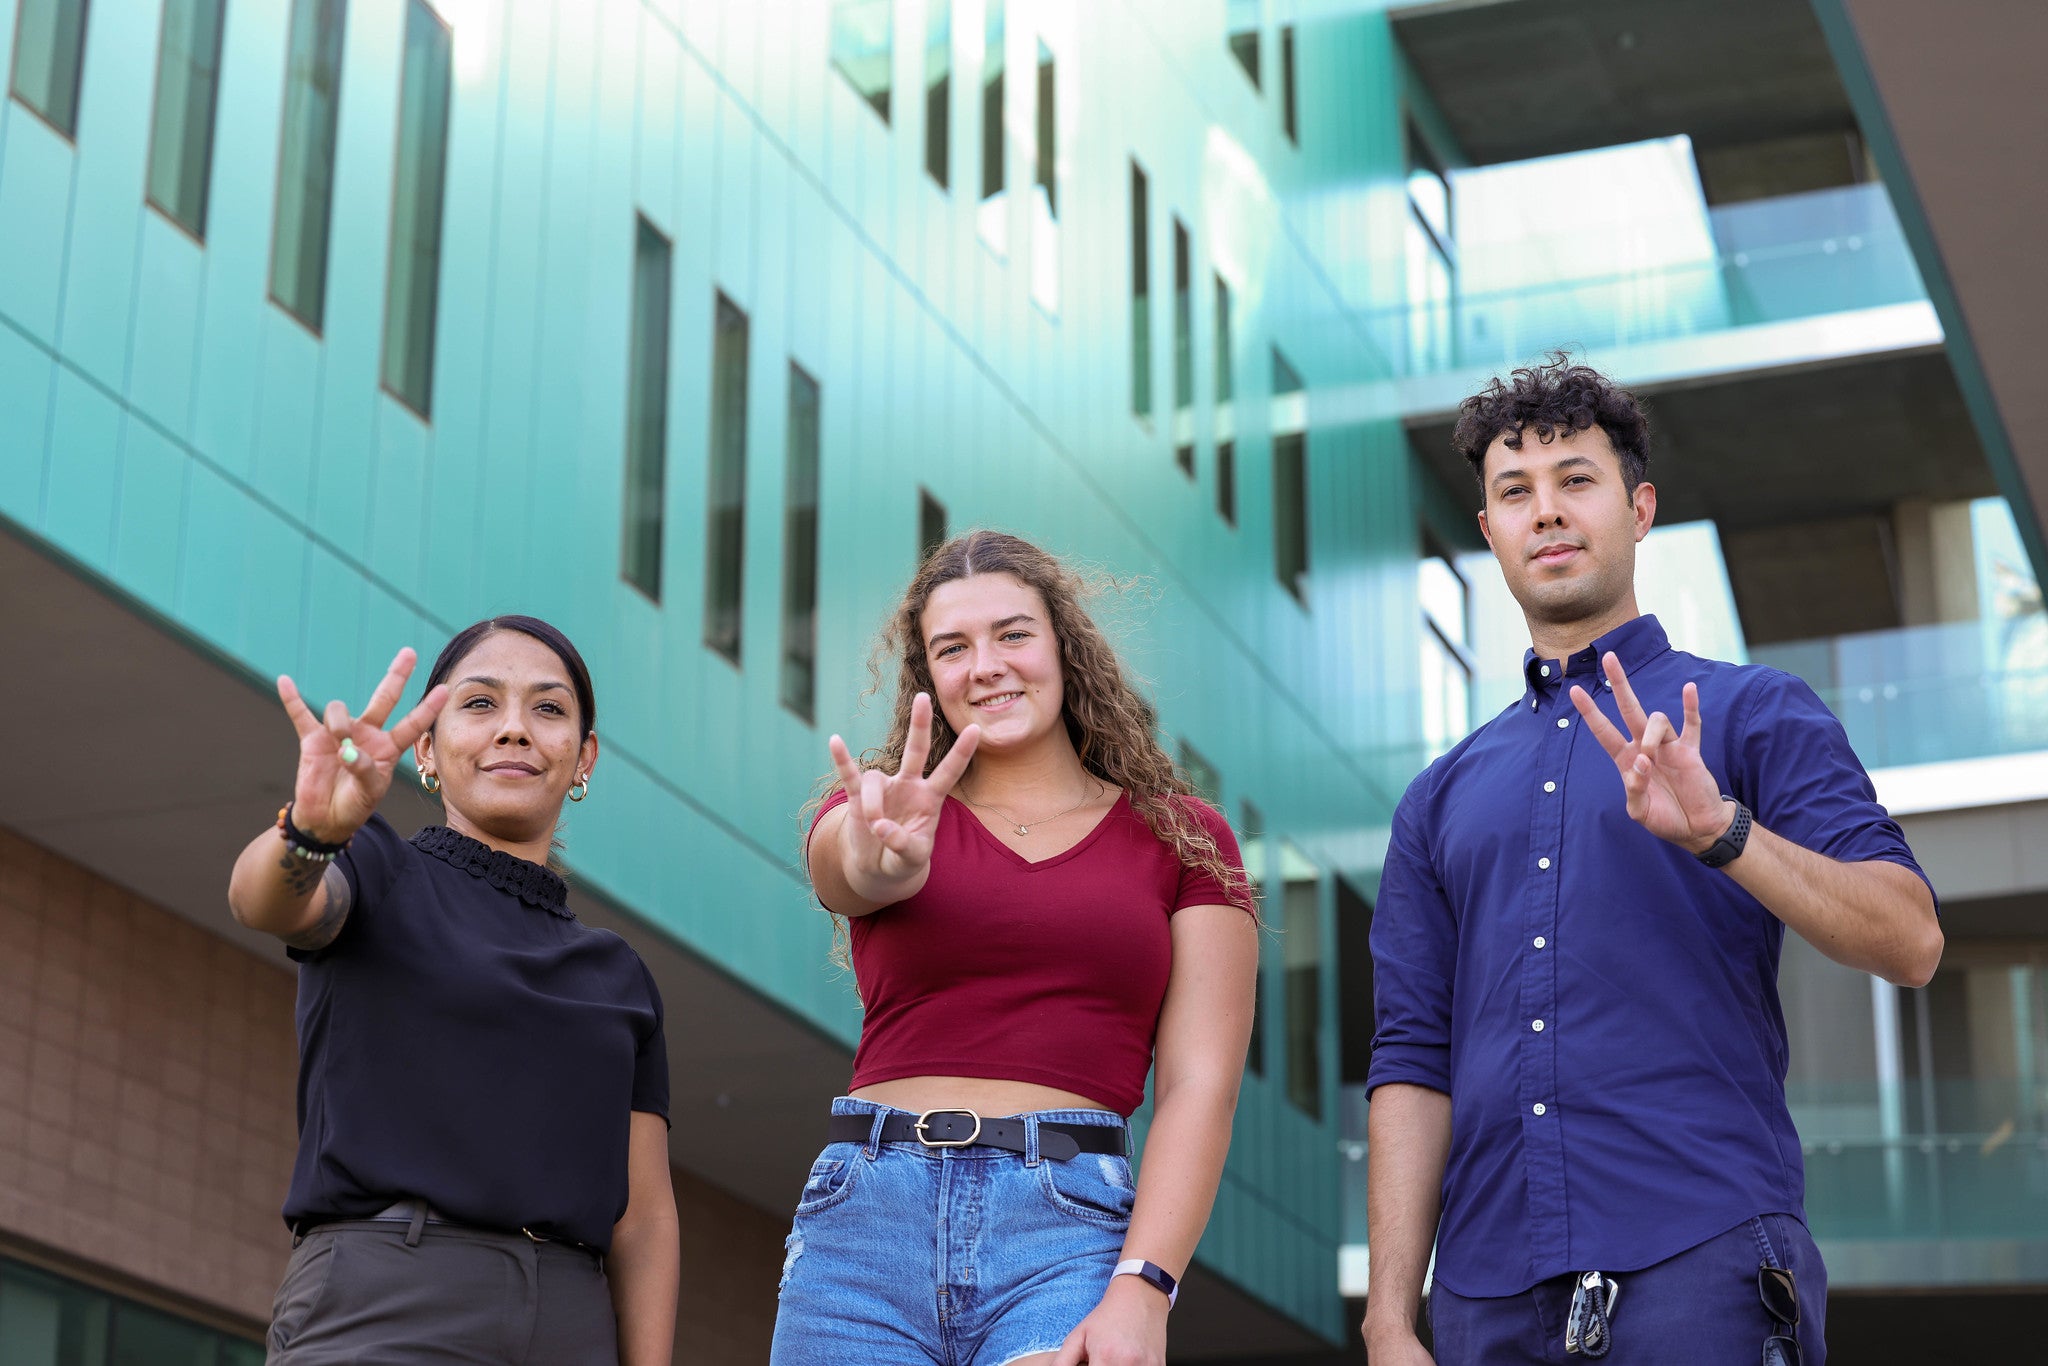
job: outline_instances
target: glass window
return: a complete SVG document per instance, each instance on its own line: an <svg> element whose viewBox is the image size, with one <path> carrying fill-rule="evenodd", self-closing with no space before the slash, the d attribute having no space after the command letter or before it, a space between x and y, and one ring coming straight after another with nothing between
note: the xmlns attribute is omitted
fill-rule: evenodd
<svg viewBox="0 0 2048 1366"><path fill-rule="evenodd" d="M1229 49L1256 89L1261 87L1260 62L1260 36L1262 24L1263 0L1227 0L1226 13Z"/></svg>
<svg viewBox="0 0 2048 1366"><path fill-rule="evenodd" d="M925 64L925 166L928 173L943 190L950 186L950 114L952 45L951 0L927 0Z"/></svg>
<svg viewBox="0 0 2048 1366"><path fill-rule="evenodd" d="M671 242L643 216L637 216L629 352L629 379L622 557L622 576L654 601L660 601L665 503L666 429L669 359L672 252Z"/></svg>
<svg viewBox="0 0 2048 1366"><path fill-rule="evenodd" d="M1187 741L1182 740L1179 745L1179 765L1200 798L1221 810L1222 806L1221 781L1217 769Z"/></svg>
<svg viewBox="0 0 2048 1366"><path fill-rule="evenodd" d="M1237 832L1247 877L1259 902L1263 907L1263 892L1269 880L1268 849L1262 813L1253 803L1246 802L1242 805L1240 823ZM1255 994L1250 1045L1248 1051L1247 1066L1253 1074L1263 1076L1265 1072L1265 996L1263 967L1255 980ZM1260 934L1262 957L1266 935Z"/></svg>
<svg viewBox="0 0 2048 1366"><path fill-rule="evenodd" d="M736 665L740 663L746 461L749 328L748 316L721 292L716 292L714 326L708 471L704 635L704 644Z"/></svg>
<svg viewBox="0 0 2048 1366"><path fill-rule="evenodd" d="M1134 159L1131 163L1132 389L1133 414L1149 418L1152 411L1152 370L1149 271L1149 196L1147 175Z"/></svg>
<svg viewBox="0 0 2048 1366"><path fill-rule="evenodd" d="M405 30L397 161L383 340L382 382L388 390L424 418L430 414L450 92L451 34L426 0L408 0Z"/></svg>
<svg viewBox="0 0 2048 1366"><path fill-rule="evenodd" d="M1291 844L1283 843L1278 846L1281 901L1279 920L1285 991L1287 1089L1290 1101L1310 1116L1322 1117L1322 926L1319 869Z"/></svg>
<svg viewBox="0 0 2048 1366"><path fill-rule="evenodd" d="M999 253L1007 251L1007 145L1005 75L1005 0L985 0L981 113L981 188L977 220L981 236Z"/></svg>
<svg viewBox="0 0 2048 1366"><path fill-rule="evenodd" d="M198 239L205 236L209 177L218 86L225 0L165 0L161 27L154 110L147 176L147 200Z"/></svg>
<svg viewBox="0 0 2048 1366"><path fill-rule="evenodd" d="M1469 731L1473 673L1469 660L1470 636L1470 589L1448 555L1439 553L1425 536L1425 554L1418 567L1418 596L1423 615L1420 666L1421 673L1422 733L1429 759L1440 756Z"/></svg>
<svg viewBox="0 0 2048 1366"><path fill-rule="evenodd" d="M1279 50L1282 123L1284 135L1292 142L1299 144L1298 103L1296 80L1296 28L1292 23L1279 28Z"/></svg>
<svg viewBox="0 0 2048 1366"><path fill-rule="evenodd" d="M1306 578L1309 566L1308 481L1306 463L1306 418L1304 386L1297 372L1276 348L1273 352L1273 448L1275 565L1279 582L1300 601L1306 602Z"/></svg>
<svg viewBox="0 0 2048 1366"><path fill-rule="evenodd" d="M1042 39L1037 45L1036 124L1035 168L1032 202L1033 297L1045 310L1057 311L1059 300L1059 238L1058 234L1056 61Z"/></svg>
<svg viewBox="0 0 2048 1366"><path fill-rule="evenodd" d="M209 1326L180 1318L22 1263L0 1258L0 1361L10 1366L249 1366L260 1366L264 1359L263 1344L226 1335Z"/></svg>
<svg viewBox="0 0 2048 1366"><path fill-rule="evenodd" d="M1193 373L1191 241L1187 228L1176 215L1173 221L1173 251L1174 293L1173 302L1174 350L1175 460L1185 475L1192 479L1196 473L1192 425Z"/></svg>
<svg viewBox="0 0 2048 1366"><path fill-rule="evenodd" d="M1454 363L1455 309L1455 276L1451 187L1443 170L1412 119L1405 126L1409 172L1406 185L1409 208L1405 250L1409 304L1409 346L1411 373L1421 373L1445 368Z"/></svg>
<svg viewBox="0 0 2048 1366"><path fill-rule="evenodd" d="M793 362L789 373L784 532L781 701L808 722L814 718L818 584L819 457L821 426L821 392L817 381Z"/></svg>
<svg viewBox="0 0 2048 1366"><path fill-rule="evenodd" d="M945 543L948 535L946 508L930 492L921 488L919 492L919 558L920 562Z"/></svg>
<svg viewBox="0 0 2048 1366"><path fill-rule="evenodd" d="M285 107L279 158L279 189L274 218L270 286L271 297L317 333L323 327L343 35L346 18L346 0L294 0L288 47Z"/></svg>
<svg viewBox="0 0 2048 1366"><path fill-rule="evenodd" d="M832 0L830 60L832 64L849 82L856 92L877 112L886 124L890 118L893 0Z"/></svg>
<svg viewBox="0 0 2048 1366"><path fill-rule="evenodd" d="M88 0L21 0L16 26L11 85L12 93L68 140L75 136Z"/></svg>
<svg viewBox="0 0 2048 1366"><path fill-rule="evenodd" d="M1227 525L1235 526L1237 518L1237 501L1235 459L1235 444L1233 440L1220 440L1216 446L1217 469L1217 486L1216 493L1218 514Z"/></svg>
<svg viewBox="0 0 2048 1366"><path fill-rule="evenodd" d="M1234 345L1232 329L1232 296L1228 285L1219 274L1214 279L1215 327L1215 378L1216 400L1219 405L1229 403L1234 395L1233 368Z"/></svg>

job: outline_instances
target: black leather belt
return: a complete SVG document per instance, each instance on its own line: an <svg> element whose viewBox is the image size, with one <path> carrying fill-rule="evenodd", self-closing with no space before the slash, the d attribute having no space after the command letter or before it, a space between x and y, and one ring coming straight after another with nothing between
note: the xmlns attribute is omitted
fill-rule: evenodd
<svg viewBox="0 0 2048 1366"><path fill-rule="evenodd" d="M892 1114L882 1123L882 1142L916 1142L931 1148L986 1146L1022 1153L1027 1150L1025 1121L1020 1118L987 1119L967 1109L941 1109L914 1115L904 1113ZM1080 1125L1047 1121L1037 1124L1039 1155L1064 1162L1082 1152L1118 1155L1128 1154L1128 1131L1124 1125ZM828 1142L869 1143L873 1128L873 1114L834 1114L829 1121Z"/></svg>

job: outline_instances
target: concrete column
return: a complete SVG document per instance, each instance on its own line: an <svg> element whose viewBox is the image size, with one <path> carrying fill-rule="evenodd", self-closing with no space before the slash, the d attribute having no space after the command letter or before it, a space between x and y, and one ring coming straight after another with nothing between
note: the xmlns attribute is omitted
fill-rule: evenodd
<svg viewBox="0 0 2048 1366"><path fill-rule="evenodd" d="M1925 499L1907 499L1894 506L1892 522L1902 623L1911 626L1975 620L1979 613L1975 553L1970 504L1966 501L1935 503Z"/></svg>

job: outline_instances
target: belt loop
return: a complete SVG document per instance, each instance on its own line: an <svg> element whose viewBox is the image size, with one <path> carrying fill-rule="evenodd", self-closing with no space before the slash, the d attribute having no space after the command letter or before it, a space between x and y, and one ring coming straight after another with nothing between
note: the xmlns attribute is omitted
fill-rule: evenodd
<svg viewBox="0 0 2048 1366"><path fill-rule="evenodd" d="M872 1121L870 1135L865 1150L866 1158L872 1162L877 1159L882 1139L882 1132L890 1111L887 1106L876 1106L871 1117Z"/></svg>
<svg viewBox="0 0 2048 1366"><path fill-rule="evenodd" d="M423 1198L415 1198L412 1203L412 1215L404 1241L407 1247L416 1247L420 1244L427 1217L428 1204Z"/></svg>
<svg viewBox="0 0 2048 1366"><path fill-rule="evenodd" d="M1040 1161L1039 1142L1039 1120L1036 1113L1026 1113L1023 1118L1025 1133L1025 1159L1027 1167L1035 1168Z"/></svg>

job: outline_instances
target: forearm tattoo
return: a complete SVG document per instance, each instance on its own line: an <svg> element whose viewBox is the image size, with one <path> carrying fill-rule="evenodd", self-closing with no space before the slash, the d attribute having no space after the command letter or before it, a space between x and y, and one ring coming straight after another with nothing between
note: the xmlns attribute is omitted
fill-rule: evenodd
<svg viewBox="0 0 2048 1366"><path fill-rule="evenodd" d="M307 896L321 882L323 873L331 868L331 864L302 859L294 855L287 849L280 857L277 865L282 874L286 889L294 896Z"/></svg>
<svg viewBox="0 0 2048 1366"><path fill-rule="evenodd" d="M342 930L352 906L352 893L349 881L336 866L327 864L322 875L317 879L325 894L325 904L319 919L305 930L282 938L287 946L309 951L321 949L332 943ZM286 862L301 864L305 862L286 855ZM287 872L288 881L293 875Z"/></svg>

